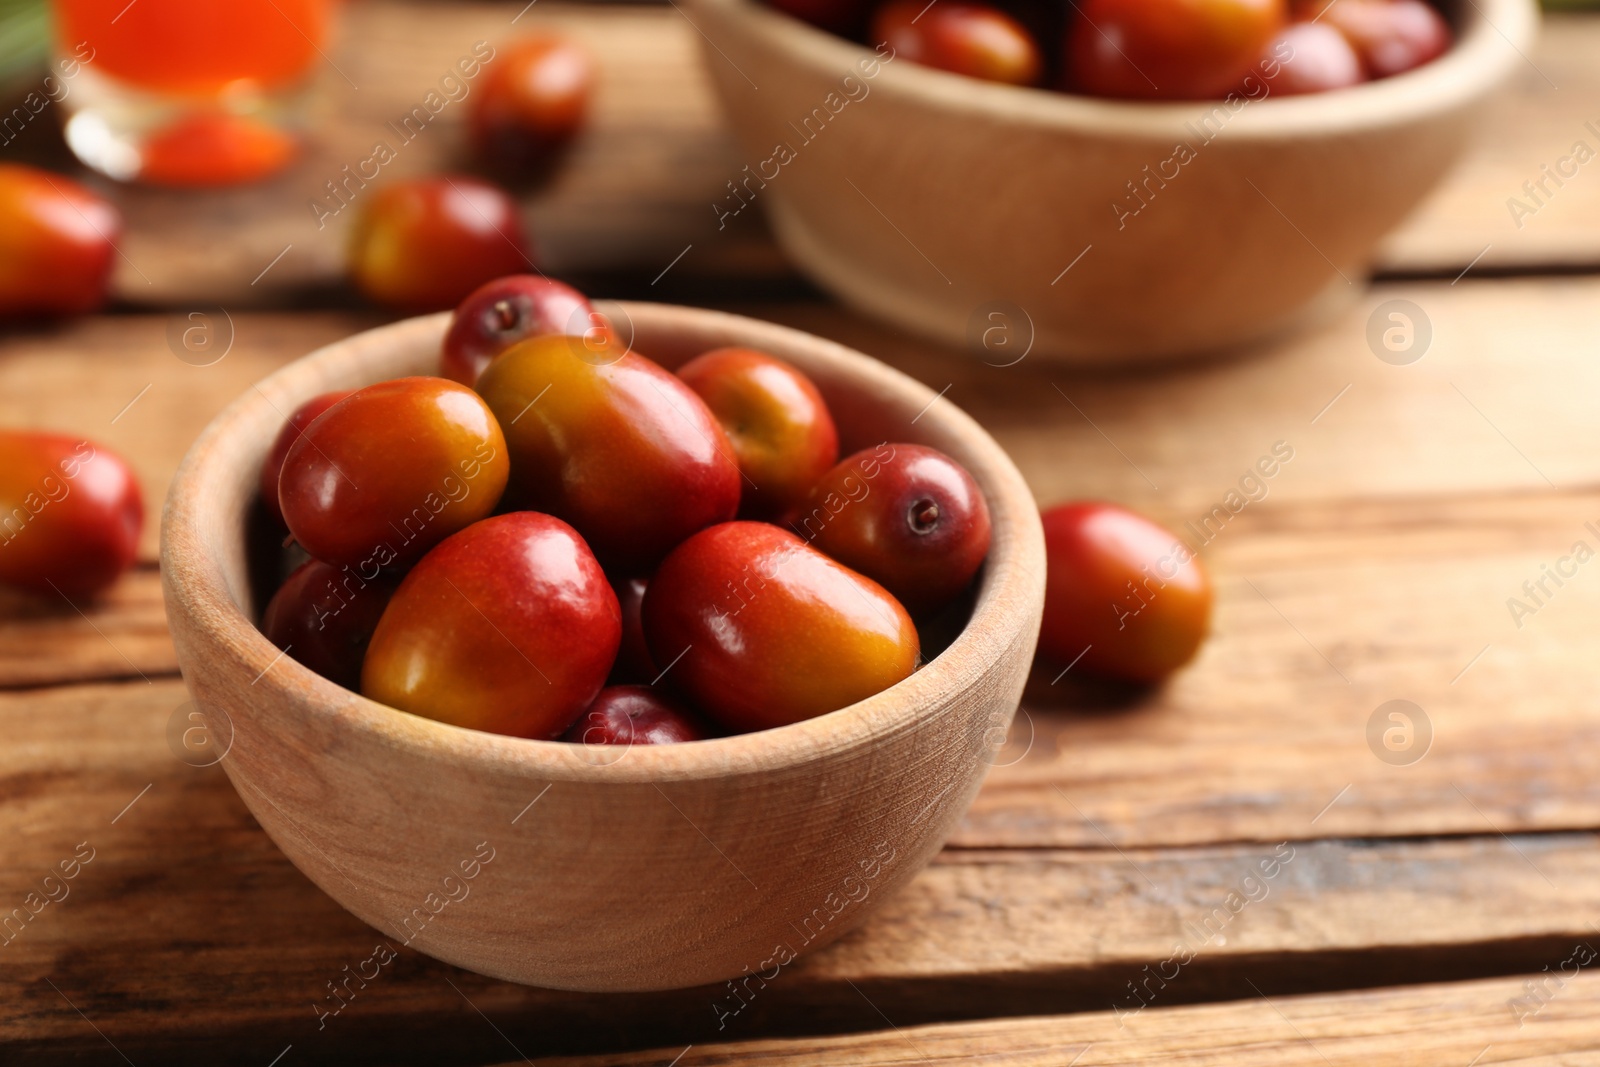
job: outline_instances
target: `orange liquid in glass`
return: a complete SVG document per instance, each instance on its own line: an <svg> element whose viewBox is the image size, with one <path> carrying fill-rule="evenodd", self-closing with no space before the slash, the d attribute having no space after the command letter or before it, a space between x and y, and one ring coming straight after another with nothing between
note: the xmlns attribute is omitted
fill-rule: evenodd
<svg viewBox="0 0 1600 1067"><path fill-rule="evenodd" d="M95 50L91 66L99 72L146 90L187 95L212 95L241 80L266 88L290 84L305 75L326 39L331 0L132 0L55 0L58 39L68 51L85 40Z"/></svg>

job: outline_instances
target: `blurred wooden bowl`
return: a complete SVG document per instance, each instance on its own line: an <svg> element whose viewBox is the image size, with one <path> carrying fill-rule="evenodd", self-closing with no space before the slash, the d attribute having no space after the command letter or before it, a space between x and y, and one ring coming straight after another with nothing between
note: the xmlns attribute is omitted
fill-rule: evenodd
<svg viewBox="0 0 1600 1067"><path fill-rule="evenodd" d="M335 343L274 374L223 412L193 445L173 483L162 525L162 569L168 616L187 685L226 754L221 763L255 818L301 871L396 948L407 942L426 954L495 977L542 986L587 990L646 990L695 985L760 972L770 981L786 959L828 943L853 926L929 861L965 812L1018 704L1043 610L1044 554L1037 505L1009 457L972 419L925 387L868 357L798 331L716 312L645 304L600 304L641 351L671 368L714 346L750 345L792 361L813 378L832 406L847 451L888 440L930 444L963 462L983 489L993 513L993 545L970 621L951 647L905 681L849 708L780 729L686 745L619 749L517 739L457 728L384 707L326 681L280 653L255 628L246 551L247 522L265 452L287 414L314 394L435 370L447 314L408 320Z"/></svg>
<svg viewBox="0 0 1600 1067"><path fill-rule="evenodd" d="M1476 0L1460 4L1455 48L1440 59L1405 75L1315 96L1248 99L1237 109L1221 102L1143 103L1106 100L990 83L895 60L871 68L874 52L750 0L687 0L690 15L703 34L703 57L746 155L724 200L712 206L724 225L758 205L765 209L782 247L807 275L841 299L895 325L1004 366L1026 352L1067 363L1114 364L1203 353L1273 335L1355 296L1380 240L1439 182L1481 123L1483 101L1531 52L1539 18L1534 0Z"/></svg>

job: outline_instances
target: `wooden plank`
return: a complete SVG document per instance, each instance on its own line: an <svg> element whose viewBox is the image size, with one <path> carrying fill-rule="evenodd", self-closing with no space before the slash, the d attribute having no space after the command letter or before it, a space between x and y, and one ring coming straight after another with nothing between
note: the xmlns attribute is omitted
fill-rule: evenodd
<svg viewBox="0 0 1600 1067"><path fill-rule="evenodd" d="M1022 466L1041 502L1093 496L1124 501L1180 526L1205 515L1276 440L1292 441L1296 456L1204 550L1220 584L1216 633L1197 665L1164 690L1132 696L1063 684L1034 687L1017 737L1027 756L997 768L955 840L965 845L1091 847L1286 840L1325 835L1471 834L1600 827L1600 790L1585 760L1597 739L1584 674L1600 589L1583 569L1534 614L1514 621L1506 604L1581 540L1600 546L1585 524L1600 521L1600 460L1589 442L1600 369L1589 357L1595 282L1572 281L1382 287L1373 303L1402 294L1428 308L1438 330L1434 352L1412 367L1383 365L1364 348L1365 304L1321 333L1249 359L1176 370L1169 377L1064 375L1028 361L1004 370L930 351L837 310L787 306L766 312L852 342L927 381L989 425ZM265 371L356 324L346 317L242 317L235 353L211 368L183 365L165 347L162 317L86 321L49 340L30 334L0 347L0 421L57 425L99 435L130 454L150 493L151 514L183 449L213 412ZM1392 766L1374 756L1365 730L1377 707L1394 698L1417 702L1435 727L1431 751L1413 766ZM34 677L80 678L80 655L116 672L115 651L97 637L87 653L74 642L41 649ZM67 356L115 338L125 351L114 363ZM114 427L103 423L147 384L152 388ZM158 605L151 595L141 627L153 633Z"/></svg>
<svg viewBox="0 0 1600 1067"><path fill-rule="evenodd" d="M379 321L372 316L326 313L283 315L214 315L193 322L182 312L166 316L88 318L49 327L0 333L0 425L81 434L126 456L140 478L147 507L140 557L153 564L158 555L159 520L167 486L185 451L212 417L268 373L318 347ZM180 359L169 336L191 328L209 329L224 357L205 367Z"/></svg>
<svg viewBox="0 0 1600 1067"><path fill-rule="evenodd" d="M1593 13L1547 13L1539 44L1505 89L1486 102L1478 138L1456 171L1382 247L1378 270L1438 272L1452 276L1475 261L1478 269L1523 269L1559 266L1593 268L1600 265L1600 174L1574 157L1574 145L1583 141L1587 151L1577 153L1592 161L1600 150L1600 116L1592 108L1600 72L1593 60L1600 43L1600 19ZM1568 172L1547 180L1545 167Z"/></svg>
<svg viewBox="0 0 1600 1067"><path fill-rule="evenodd" d="M1518 1064L1524 1067L1575 1067L1595 1064L1600 1043L1600 978L1586 971L1567 980L1531 1022L1519 1028L1508 1004L1526 995L1523 984L1543 976L1309 997L1279 997L1270 990L1240 1003L1152 1012L1129 1026L1109 1013L893 1029L876 1033L817 1039L772 1040L549 1061L552 1067L650 1067L671 1062L683 1067L756 1062L772 1066L824 1063L867 1065L982 1062L1000 1067L1107 1067L1130 1064L1180 1064L1186 1067L1340 1067L1344 1065L1403 1064L1407 1067L1461 1067L1468 1064Z"/></svg>
<svg viewBox="0 0 1600 1067"><path fill-rule="evenodd" d="M548 269L559 275L627 270L651 279L692 244L670 280L774 278L790 272L755 214L719 230L711 209L746 162L723 123L701 66L700 39L680 11L657 7L542 4L511 25L521 0L442 5L409 0L373 0L348 7L341 45L322 75L323 99L315 146L291 172L260 187L205 193L122 187L108 189L127 214L129 229L115 283L119 298L137 303L189 308L218 302L237 307L275 304L339 283L349 210L320 227L310 205L349 166L369 158L381 138L397 151L378 179L471 168L462 127L465 103L450 103L413 142L401 143L388 124L402 119L478 39L501 43L526 30L555 29L587 44L600 62L601 81L592 128L550 183L522 193ZM1486 107L1479 140L1450 179L1386 245L1378 270L1456 273L1478 257L1479 268L1600 264L1600 182L1585 167L1517 225L1506 202L1568 153L1578 139L1600 150L1600 135L1586 130L1587 104L1600 89L1592 56L1600 44L1600 18L1552 14L1538 48L1510 86ZM45 132L20 140L15 149L60 166L63 149Z"/></svg>
<svg viewBox="0 0 1600 1067"><path fill-rule="evenodd" d="M166 626L158 571L149 566L138 566L99 599L72 604L59 597L35 597L0 588L0 688L36 687L70 681L154 677L177 674L176 654Z"/></svg>
<svg viewBox="0 0 1600 1067"><path fill-rule="evenodd" d="M252 821L218 767L195 768L178 761L167 737L187 698L177 681L160 680L0 694L0 839L8 843L0 883L0 915L22 906L47 873L87 845L94 855L67 884L68 892L0 942L0 1057L48 1063L107 1051L95 1027L131 1059L268 1062L290 1043L301 1062L478 1063L508 1055L497 1026L525 1055L881 1028L880 1010L901 1025L961 1018L1071 1011L1134 1012L1127 1026L1137 1034L1172 1004L1252 995L1246 979L1273 993L1533 971L1564 959L1574 941L1595 936L1585 919L1600 865L1600 834L1369 843L1339 841L1169 850L950 850L865 925L832 948L785 969L735 1014L725 986L638 996L592 996L528 989L465 974L400 946L393 966L318 1027L328 983L370 956L381 935L349 916L296 872ZM1128 983L1148 982L1147 965L1169 974L1135 999ZM1165 968L1179 942L1191 946L1192 960Z"/></svg>

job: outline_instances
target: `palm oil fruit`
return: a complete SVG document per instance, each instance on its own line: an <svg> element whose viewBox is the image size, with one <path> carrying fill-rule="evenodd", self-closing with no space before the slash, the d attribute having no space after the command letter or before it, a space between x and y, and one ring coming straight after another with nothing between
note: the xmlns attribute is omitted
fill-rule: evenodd
<svg viewBox="0 0 1600 1067"><path fill-rule="evenodd" d="M825 556L788 531L760 522L729 522L701 531L675 548L650 581L643 603L644 630L654 659L666 666L666 677L700 709L731 731L742 732L794 723L840 709L882 691L909 676L918 666L920 649L917 631L905 608L880 585Z"/></svg>
<svg viewBox="0 0 1600 1067"><path fill-rule="evenodd" d="M838 435L827 405L813 383L797 369L771 355L749 348L728 347L704 353L680 367L676 374L707 404L725 431L745 480L743 513L751 517L774 517L802 502L813 485L838 459Z"/></svg>
<svg viewBox="0 0 1600 1067"><path fill-rule="evenodd" d="M928 447L909 444L885 444L856 453L838 464L816 484L804 509L791 517L791 526L821 552L880 583L911 610L933 612L955 598L968 585L988 553L991 537L990 515L982 493L966 470L946 455Z"/></svg>
<svg viewBox="0 0 1600 1067"><path fill-rule="evenodd" d="M472 389L439 378L411 377L380 383L357 391L316 418L289 448L279 479L278 500L291 535L312 557L339 566L352 566L364 580L375 576L380 570L407 566L445 538L493 512L504 490L509 470L507 443L493 414Z"/></svg>
<svg viewBox="0 0 1600 1067"><path fill-rule="evenodd" d="M680 704L652 686L624 685L605 688L589 708L569 728L562 740L575 743L618 746L671 744L704 739L709 736L705 724Z"/></svg>
<svg viewBox="0 0 1600 1067"><path fill-rule="evenodd" d="M371 699L445 723L519 737L551 739L559 738L600 693L617 652L621 631L619 603L600 566L578 533L557 518L533 512L515 512L480 521L440 543L406 575L377 625L362 667L361 691Z"/></svg>
<svg viewBox="0 0 1600 1067"><path fill-rule="evenodd" d="M76 437L29 431L0 431L0 583L48 596L62 595L71 598L96 594L110 586L135 560L143 521L143 503L138 481L126 461L107 449Z"/></svg>
<svg viewBox="0 0 1600 1067"><path fill-rule="evenodd" d="M505 429L514 474L509 496L516 506L548 512L572 524L606 565L623 575L644 574L676 544L703 528L735 517L742 481L730 443L706 404L678 378L626 347L609 331L584 338L553 335L522 342L496 358L479 380L477 389Z"/></svg>
<svg viewBox="0 0 1600 1067"><path fill-rule="evenodd" d="M289 450L302 434L307 426L325 411L354 392L353 389L322 394L307 401L292 412L274 441L263 464L260 489L262 500L268 511L279 524L284 522L278 499L279 478Z"/></svg>
<svg viewBox="0 0 1600 1067"><path fill-rule="evenodd" d="M385 575L370 580L359 577L352 568L335 566L311 559L295 570L275 593L262 616L262 633L285 653L320 676L352 690L359 688L364 652L397 583Z"/></svg>
<svg viewBox="0 0 1600 1067"><path fill-rule="evenodd" d="M1057 506L1042 513L1047 559L1047 586L1039 652L1047 660L1090 673L1136 683L1156 683L1193 659L1208 631L1213 595L1210 580L1198 558L1177 536L1130 510L1109 504L1082 502Z"/></svg>

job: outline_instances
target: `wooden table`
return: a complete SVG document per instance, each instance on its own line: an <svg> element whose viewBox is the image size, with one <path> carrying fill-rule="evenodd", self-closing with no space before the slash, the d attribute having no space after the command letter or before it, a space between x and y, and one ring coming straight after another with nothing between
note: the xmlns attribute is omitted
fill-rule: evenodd
<svg viewBox="0 0 1600 1067"><path fill-rule="evenodd" d="M1585 174L1518 231L1504 201L1579 138L1600 84L1600 20L1556 18L1524 75L1485 117L1480 148L1384 252L1383 279L1337 322L1270 348L1162 373L1075 375L1030 359L1005 370L913 341L821 301L793 282L758 226L717 239L707 207L736 153L717 122L683 17L670 8L537 8L521 23L556 23L610 48L598 128L554 187L528 197L554 268L601 279L601 295L659 293L794 324L850 343L924 380L976 415L1015 456L1042 503L1089 495L1124 501L1179 526L1208 514L1279 441L1294 456L1205 548L1220 590L1215 635L1196 665L1152 695L1036 680L1006 751L948 850L861 929L785 972L719 1030L710 989L599 997L516 987L458 971L409 949L339 1015L317 1023L327 984L370 953L376 935L311 886L260 831L217 767L193 768L174 757L167 730L186 699L164 623L155 560L160 494L184 450L212 414L257 379L318 345L380 320L329 292L339 245L296 220L325 160L347 155L475 38L507 25L520 6L383 2L355 6L340 65L362 88L338 98L318 157L274 186L211 198L128 191L122 313L0 337L0 425L63 427L122 450L142 474L152 510L141 565L100 603L75 607L0 596L0 916L19 906L59 861L92 854L57 900L0 945L0 1063L631 1064L984 1062L998 1064L1574 1064L1599 1062L1600 719L1594 703L1600 567L1582 566L1533 604L1523 589L1583 542L1600 549L1600 450L1596 441L1600 319L1600 175ZM1432 349L1409 367L1380 363L1364 342L1368 315L1392 297L1414 301L1434 324ZM202 368L174 357L167 331L192 310L220 303L233 327L227 357ZM1385 762L1373 715L1391 699L1413 701L1432 738ZM438 167L459 150L460 127L448 115L408 167ZM648 283L686 243L695 246L666 282ZM1536 608L1514 620L1509 597Z"/></svg>

